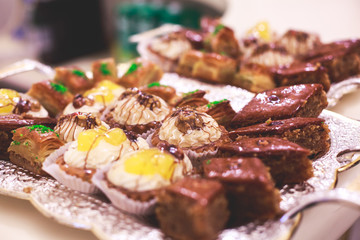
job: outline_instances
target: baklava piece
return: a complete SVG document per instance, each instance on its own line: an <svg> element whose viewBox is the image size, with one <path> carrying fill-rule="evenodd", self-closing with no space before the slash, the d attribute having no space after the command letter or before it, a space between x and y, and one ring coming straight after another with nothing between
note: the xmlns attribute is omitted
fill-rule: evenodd
<svg viewBox="0 0 360 240"><path fill-rule="evenodd" d="M104 80L108 80L113 82L117 82L118 80L118 73L116 63L114 59L112 58L108 58L104 59L100 59L92 63L92 67L93 79L95 83L100 82Z"/></svg>
<svg viewBox="0 0 360 240"><path fill-rule="evenodd" d="M127 89L118 99L118 100L105 111L103 119L111 127L117 127L137 133L145 138L157 127L161 126L162 122L170 113L171 109L165 101L157 96L145 93L135 88Z"/></svg>
<svg viewBox="0 0 360 240"><path fill-rule="evenodd" d="M360 39L356 39L354 40L348 40L340 41L322 45L310 52L307 56L303 58L303 61L310 62L314 64L318 64L319 63L326 68L331 82L339 82L346 79L346 78L360 74Z"/></svg>
<svg viewBox="0 0 360 240"><path fill-rule="evenodd" d="M321 45L321 43L320 39L318 35L302 31L292 30L288 30L281 38L277 40L277 44L282 46L286 48L286 49L291 55L296 56L302 56L306 54L310 51L317 48L317 47Z"/></svg>
<svg viewBox="0 0 360 240"><path fill-rule="evenodd" d="M269 167L271 175L277 186L282 186L286 184L295 184L305 181L313 176L313 169L311 160L308 158L310 151L296 144L283 139L271 137L263 137L261 138L250 138L240 139L231 143L224 143L219 145L218 156L224 157L222 156L256 157L260 158L267 167Z"/></svg>
<svg viewBox="0 0 360 240"><path fill-rule="evenodd" d="M217 235L225 226L228 220L229 213L223 187L219 182L213 180L203 179L184 178L161 191L158 195L158 204L156 208L156 216L159 221L161 230L167 235L175 239L197 239L201 240L216 239Z"/></svg>
<svg viewBox="0 0 360 240"><path fill-rule="evenodd" d="M176 72L180 75L187 77L196 78L212 83L222 83L224 84L231 83L237 70L237 61L229 57L225 56L215 53L204 53L200 51L190 50L183 55L180 60Z"/></svg>
<svg viewBox="0 0 360 240"><path fill-rule="evenodd" d="M27 94L36 99L44 106L51 116L55 116L63 111L64 108L73 100L73 96L70 92L64 85L50 81L44 81L33 84Z"/></svg>
<svg viewBox="0 0 360 240"><path fill-rule="evenodd" d="M28 170L36 174L43 175L48 175L42 169L42 164L47 157L53 152L65 144L61 141L58 135L51 128L41 125L33 125L19 128L13 131L13 140L10 145L8 149L9 154L9 158L11 162Z"/></svg>
<svg viewBox="0 0 360 240"><path fill-rule="evenodd" d="M275 137L282 138L295 143L310 150L310 158L312 159L321 157L330 149L330 142L329 129L324 119L318 118L310 118L296 117L288 119L269 121L265 123L250 126L237 129L233 131L229 132L229 137L234 140L252 137Z"/></svg>
<svg viewBox="0 0 360 240"><path fill-rule="evenodd" d="M198 111L200 111L204 112L212 117L218 124L227 128L230 126L231 121L236 114L231 105L229 100L225 99L221 99L223 100L212 101L201 107L197 108Z"/></svg>
<svg viewBox="0 0 360 240"><path fill-rule="evenodd" d="M272 71L269 68L262 65L250 63L245 63L240 66L240 70L236 73L231 85L237 86L252 92L256 93L275 88L276 84L274 80Z"/></svg>
<svg viewBox="0 0 360 240"><path fill-rule="evenodd" d="M163 71L159 68L159 66L148 60L141 58L137 58L136 60L131 63L129 67L123 75L122 75L118 81L119 84L127 88L131 88L145 86L151 83L155 82L159 82L163 75Z"/></svg>
<svg viewBox="0 0 360 240"><path fill-rule="evenodd" d="M292 64L294 61L294 57L288 53L286 49L284 47L273 44L265 43L256 47L256 48L252 53L252 54L247 60L247 62L262 65L269 67L276 67L288 65Z"/></svg>
<svg viewBox="0 0 360 240"><path fill-rule="evenodd" d="M172 86L163 85L158 82L154 82L149 84L146 86L140 87L139 90L146 93L150 94L155 95L161 98L165 101L171 106L175 106L176 104L181 98L177 93L175 88L171 87Z"/></svg>
<svg viewBox="0 0 360 240"><path fill-rule="evenodd" d="M275 120L284 119L294 117L317 117L327 105L327 99L326 95L321 84L302 84L286 87L282 87L258 93L246 106L238 112L232 120L231 127L236 128L252 125L259 123L263 123L270 119Z"/></svg>
<svg viewBox="0 0 360 240"><path fill-rule="evenodd" d="M175 107L186 107L186 106L195 108L203 106L209 103L209 102L204 96L206 93L206 91L205 91L197 89L196 90L185 93L182 94L182 98L181 98L176 102Z"/></svg>
<svg viewBox="0 0 360 240"><path fill-rule="evenodd" d="M300 84L322 84L324 91L328 91L330 87L330 80L326 68L319 64L303 63L299 63L286 67L279 68L274 71L274 78L278 86L288 86Z"/></svg>
<svg viewBox="0 0 360 240"><path fill-rule="evenodd" d="M181 58L183 54L192 48L191 42L189 41L183 33L179 32L172 32L172 33L162 36L151 41L150 46L149 44L148 49L151 55L151 60L160 66L163 71L168 72L174 72L178 63L179 59Z"/></svg>
<svg viewBox="0 0 360 240"><path fill-rule="evenodd" d="M8 115L0 115L0 159L4 160L8 160L9 158L9 154L7 150L9 146L12 141L13 131L18 128L25 127L23 126L40 125L45 125L45 126L53 128L56 124L56 120L52 118L25 118L21 116L15 114L12 114Z"/></svg>
<svg viewBox="0 0 360 240"><path fill-rule="evenodd" d="M85 72L78 68L74 67L56 67L55 69L55 73L54 82L57 83L61 84L67 87L71 93L75 94L84 92L86 90L91 88L94 84L93 80L88 78Z"/></svg>
<svg viewBox="0 0 360 240"><path fill-rule="evenodd" d="M254 220L265 220L275 218L280 212L280 196L279 192L276 188L267 168L259 158L248 158L234 157L232 158L214 158L203 162L204 174L206 178L218 180L222 183L226 191L227 199L229 203L230 217L230 221L231 225L242 224Z"/></svg>

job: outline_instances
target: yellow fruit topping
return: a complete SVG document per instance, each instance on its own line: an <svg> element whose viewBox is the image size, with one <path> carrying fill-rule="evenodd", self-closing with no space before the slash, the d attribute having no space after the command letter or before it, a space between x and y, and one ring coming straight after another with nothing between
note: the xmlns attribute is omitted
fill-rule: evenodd
<svg viewBox="0 0 360 240"><path fill-rule="evenodd" d="M118 89L122 87L108 80L105 80L98 83L97 86L85 92L84 95L86 97L92 98L97 102L103 103L107 103L111 102L114 98L115 97L113 93L113 91Z"/></svg>
<svg viewBox="0 0 360 240"><path fill-rule="evenodd" d="M81 132L78 137L78 145L77 149L80 151L89 151L90 149L94 149L100 142L100 141L104 140L108 143L115 146L119 145L127 139L127 138L122 129L116 128L109 130L108 132L106 128L101 127L96 129L91 129Z"/></svg>
<svg viewBox="0 0 360 240"><path fill-rule="evenodd" d="M248 31L248 34L254 36L254 37L263 39L265 41L269 42L271 39L271 31L268 23L264 21L258 23L252 28Z"/></svg>
<svg viewBox="0 0 360 240"><path fill-rule="evenodd" d="M0 89L0 114L7 114L12 112L15 106L16 105L20 98L20 94L17 92L13 90L7 89Z"/></svg>
<svg viewBox="0 0 360 240"><path fill-rule="evenodd" d="M140 175L151 176L158 174L164 179L169 180L172 176L175 168L175 164L173 156L167 153L161 152L159 149L153 148L151 149L140 150L133 154L125 160L124 167L126 172L128 173Z"/></svg>

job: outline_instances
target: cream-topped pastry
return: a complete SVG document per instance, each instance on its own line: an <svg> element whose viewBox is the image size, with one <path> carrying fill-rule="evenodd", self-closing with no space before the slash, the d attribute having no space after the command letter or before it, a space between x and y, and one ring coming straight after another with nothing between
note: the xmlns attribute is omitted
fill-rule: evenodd
<svg viewBox="0 0 360 240"><path fill-rule="evenodd" d="M16 114L29 117L40 118L45 118L49 116L48 113L42 105L36 100L29 96L10 89L6 89L2 88L4 89L0 89L0 115Z"/></svg>
<svg viewBox="0 0 360 240"><path fill-rule="evenodd" d="M88 90L82 95L76 95L72 103L71 103L63 110L63 115L65 115L76 112L81 112L92 113L100 117L100 112L104 110L105 107L111 104L124 92L125 88L115 83L108 80L104 80L96 84L94 88Z"/></svg>
<svg viewBox="0 0 360 240"><path fill-rule="evenodd" d="M151 148L130 153L125 155L111 167L107 173L107 178L110 183L117 187L124 188L131 191L141 192L155 190L168 185L177 180L182 178L188 171L191 167L190 161L180 161L169 153L160 150L156 148Z"/></svg>
<svg viewBox="0 0 360 240"><path fill-rule="evenodd" d="M109 107L108 111L105 114L105 122L109 124L112 127L119 127L127 129L135 132L139 134L142 134L152 129L160 124L170 112L172 110L164 100L157 96L142 92L136 88L132 88L125 91L113 105Z"/></svg>
<svg viewBox="0 0 360 240"><path fill-rule="evenodd" d="M199 147L217 141L221 136L222 132L218 124L212 117L205 113L198 112L194 110L187 108L180 108L164 121L158 132L158 136L160 140L164 140L171 144L173 144L182 148Z"/></svg>
<svg viewBox="0 0 360 240"><path fill-rule="evenodd" d="M59 134L60 139L66 142L70 142L76 140L79 134L85 130L91 129L95 129L100 128L105 131L110 127L98 118L92 115L91 113L76 112L71 114L61 116L58 121L57 125L54 127L55 132Z"/></svg>
<svg viewBox="0 0 360 240"><path fill-rule="evenodd" d="M92 129L84 131L80 133L77 140L71 143L64 155L64 162L71 167L77 168L92 169L97 169L102 167L111 162L118 160L123 154L141 149L148 148L148 145L144 139L140 138L136 139L134 142L129 140L123 130L115 128L106 131L102 128L97 129Z"/></svg>

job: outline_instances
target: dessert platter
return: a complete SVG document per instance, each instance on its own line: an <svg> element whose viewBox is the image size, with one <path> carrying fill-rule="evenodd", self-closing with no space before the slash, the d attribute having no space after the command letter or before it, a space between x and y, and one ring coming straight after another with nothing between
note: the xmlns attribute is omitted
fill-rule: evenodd
<svg viewBox="0 0 360 240"><path fill-rule="evenodd" d="M149 39L139 44L141 58L119 65L112 58L95 60L89 73L71 65L47 69L51 79L33 84L27 93L20 93L10 89L0 89L0 123L1 129L0 194L27 199L43 214L63 224L91 231L101 239L289 239L300 222L300 215L280 222L281 216L300 205L305 198L336 187L337 175L358 163L356 152L359 148L360 123L327 110L328 100L326 92L337 84L360 73L360 40L349 40L327 44L321 43L317 36L297 31L290 31L274 42L266 42L266 37L237 40L232 30L216 20L207 18L202 20L202 30L198 32L187 29L181 29Z"/></svg>

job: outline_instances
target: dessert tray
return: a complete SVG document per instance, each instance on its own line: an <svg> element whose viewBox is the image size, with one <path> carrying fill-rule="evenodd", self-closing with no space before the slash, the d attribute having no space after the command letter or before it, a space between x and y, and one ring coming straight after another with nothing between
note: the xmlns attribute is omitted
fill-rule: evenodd
<svg viewBox="0 0 360 240"><path fill-rule="evenodd" d="M92 231L99 239L167 239L157 226L153 216L147 217L139 217L124 213L116 208L102 195L89 195L71 190L51 178L35 175L7 161L0 160L0 194L28 200L42 213L46 216L54 219L62 224ZM327 154L313 162L314 172L314 177L302 184L290 186L286 185L280 190L282 198L281 207L284 212L289 212L312 195L321 193L335 187L338 172L346 170L359 161L354 153L360 146L359 136L360 128L360 122L352 120L330 111L324 110L319 117L324 118L330 129L331 147ZM181 92L188 92L198 88L209 92L204 96L211 101L227 98L231 103L235 111L239 110L255 95L238 87L219 85L212 85L194 80L180 77L176 74L166 73L161 80L162 84L172 86ZM265 222L253 222L240 227L223 230L219 235L219 239L289 239L300 220L298 214L297 217L282 221L278 219ZM341 194L341 190L333 194Z"/></svg>

